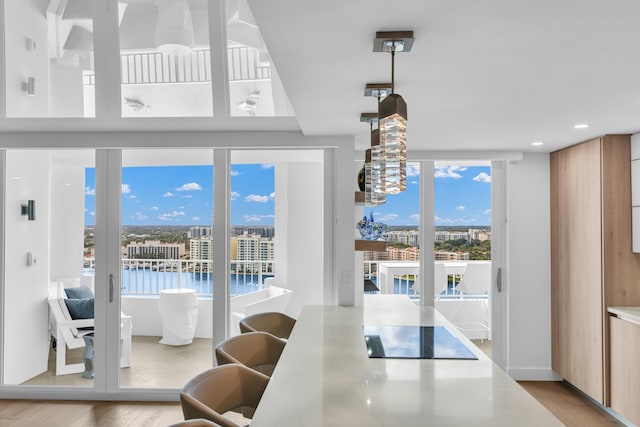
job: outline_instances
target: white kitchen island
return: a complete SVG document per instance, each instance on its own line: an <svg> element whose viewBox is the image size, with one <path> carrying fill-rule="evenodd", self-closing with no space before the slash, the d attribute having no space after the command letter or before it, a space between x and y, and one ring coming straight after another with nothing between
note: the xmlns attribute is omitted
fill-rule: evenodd
<svg viewBox="0 0 640 427"><path fill-rule="evenodd" d="M442 316L429 307L420 307L403 295L365 295L364 306L305 306L290 337L252 421L251 427L294 426L298 427L335 426L363 427L386 426L562 426L557 419L478 349ZM446 326L477 356L479 360L407 359L369 359L362 332L364 325L397 325Z"/></svg>

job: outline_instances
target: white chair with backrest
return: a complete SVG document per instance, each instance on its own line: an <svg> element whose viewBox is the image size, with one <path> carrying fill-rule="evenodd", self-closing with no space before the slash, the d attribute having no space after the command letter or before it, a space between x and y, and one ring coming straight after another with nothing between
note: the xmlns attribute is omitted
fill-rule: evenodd
<svg viewBox="0 0 640 427"><path fill-rule="evenodd" d="M445 270L444 264L440 263L434 263L434 297L436 301L439 301L444 292L448 292L448 277Z"/></svg>
<svg viewBox="0 0 640 427"><path fill-rule="evenodd" d="M50 284L48 303L50 311L50 333L56 340L56 375L80 373L84 371L84 363L66 364L66 350L84 347L85 343L83 336L94 332L93 328L95 323L94 318L84 319L73 319L65 302L67 298L65 288L72 288L79 287L80 283L79 278L64 278ZM130 367L132 324L131 316L121 315L121 334L122 346L120 367Z"/></svg>
<svg viewBox="0 0 640 427"><path fill-rule="evenodd" d="M477 262L479 263L468 263L463 276L456 289L461 292L463 298L484 297L488 294L491 278L491 263Z"/></svg>

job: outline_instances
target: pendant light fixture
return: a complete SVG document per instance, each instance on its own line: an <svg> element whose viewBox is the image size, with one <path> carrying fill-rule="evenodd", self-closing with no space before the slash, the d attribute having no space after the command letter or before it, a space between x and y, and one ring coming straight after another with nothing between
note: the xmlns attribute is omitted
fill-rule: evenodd
<svg viewBox="0 0 640 427"><path fill-rule="evenodd" d="M413 31L395 31L391 32L377 32L374 42L374 52L391 52L391 93L380 102L379 107L378 127L380 134L380 145L385 165L385 190L387 194L396 194L406 190L406 136L407 106L405 101L400 95L395 93L395 52L409 52L413 43Z"/></svg>
<svg viewBox="0 0 640 427"><path fill-rule="evenodd" d="M191 53L194 41L194 32L192 18L190 8L186 0L155 0L158 10L158 16L155 31L155 38L158 51L171 56L182 56Z"/></svg>
<svg viewBox="0 0 640 427"><path fill-rule="evenodd" d="M384 162L382 162L379 143L379 134L378 129L373 129L373 125L378 122L378 113L362 113L359 121L369 123L371 132L371 148L367 149L365 153L365 206L376 206L386 203L386 198L384 174Z"/></svg>

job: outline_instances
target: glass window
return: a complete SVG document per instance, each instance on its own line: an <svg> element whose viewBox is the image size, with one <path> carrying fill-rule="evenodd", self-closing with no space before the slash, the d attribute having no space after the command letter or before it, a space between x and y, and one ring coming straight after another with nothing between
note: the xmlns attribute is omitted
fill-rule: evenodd
<svg viewBox="0 0 640 427"><path fill-rule="evenodd" d="M122 117L209 117L213 115L208 12L208 2L200 0L157 0L145 2L129 2L122 15L120 26L122 113Z"/></svg>
<svg viewBox="0 0 640 427"><path fill-rule="evenodd" d="M4 1L5 56L6 110L7 117L17 118L24 117L32 118L95 117L95 81L93 55L93 24L91 1L61 2L38 2Z"/></svg>
<svg viewBox="0 0 640 427"><path fill-rule="evenodd" d="M284 89L246 0L226 0L226 7L229 90L231 116L294 116L293 110Z"/></svg>

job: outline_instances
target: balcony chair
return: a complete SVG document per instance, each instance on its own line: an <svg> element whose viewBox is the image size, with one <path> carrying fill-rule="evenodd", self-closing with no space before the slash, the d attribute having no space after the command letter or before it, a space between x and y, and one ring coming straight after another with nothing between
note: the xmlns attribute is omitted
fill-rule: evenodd
<svg viewBox="0 0 640 427"><path fill-rule="evenodd" d="M215 367L202 372L187 382L180 394L181 405L185 419L203 418L214 422L223 427L240 427L247 424L247 419L252 417L269 381L269 377L245 366L233 363Z"/></svg>
<svg viewBox="0 0 640 427"><path fill-rule="evenodd" d="M254 332L260 331L269 333L278 337L279 338L288 339L296 322L295 319L283 313L275 312L262 312L246 317L241 321L239 323L241 333Z"/></svg>
<svg viewBox="0 0 640 427"><path fill-rule="evenodd" d="M95 322L93 318L81 318L73 319L65 301L68 298L64 288L79 288L79 279L75 278L61 279L50 285L48 302L50 314L50 334L55 339L54 344L56 351L56 375L82 373L85 369L84 363L66 364L66 351L73 349L84 347L85 343L83 336L94 332L94 326ZM120 367L130 367L131 351L132 318L121 313L121 338L122 342Z"/></svg>
<svg viewBox="0 0 640 427"><path fill-rule="evenodd" d="M216 359L219 366L231 363L238 363L269 376L271 375L276 365L285 346L285 341L265 332L249 332L229 338L218 345L215 349Z"/></svg>

